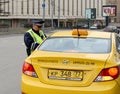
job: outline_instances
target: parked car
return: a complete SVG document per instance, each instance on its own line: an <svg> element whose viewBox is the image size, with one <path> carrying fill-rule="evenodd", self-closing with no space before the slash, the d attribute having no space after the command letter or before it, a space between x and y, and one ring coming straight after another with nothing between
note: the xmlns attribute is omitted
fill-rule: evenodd
<svg viewBox="0 0 120 94"><path fill-rule="evenodd" d="M88 29L88 24L79 24L75 26L74 25L73 29L77 29L75 28L82 29Z"/></svg>
<svg viewBox="0 0 120 94"><path fill-rule="evenodd" d="M56 32L52 34L46 39L45 39L41 45L39 45L31 55L25 59L24 63L23 63L21 84L22 88L21 89L22 93L21 94L70 94L120 94L120 42L119 38L116 33L105 32L89 30L70 30L66 31L62 31Z"/></svg>
<svg viewBox="0 0 120 94"><path fill-rule="evenodd" d="M82 29L88 29L88 24L84 24L83 26L82 24Z"/></svg>
<svg viewBox="0 0 120 94"><path fill-rule="evenodd" d="M109 26L107 26L102 30L110 32L115 32L117 30L117 26L107 25Z"/></svg>
<svg viewBox="0 0 120 94"><path fill-rule="evenodd" d="M117 33L119 33L120 35L120 26L117 26Z"/></svg>
<svg viewBox="0 0 120 94"><path fill-rule="evenodd" d="M90 26L90 29L102 29L102 26L98 24L92 24L94 25Z"/></svg>

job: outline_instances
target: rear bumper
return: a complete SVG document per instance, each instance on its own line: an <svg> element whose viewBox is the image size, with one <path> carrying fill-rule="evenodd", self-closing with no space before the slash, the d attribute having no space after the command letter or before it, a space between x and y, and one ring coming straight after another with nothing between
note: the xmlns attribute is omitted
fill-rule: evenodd
<svg viewBox="0 0 120 94"><path fill-rule="evenodd" d="M101 82L95 82L89 86L87 87L68 87L62 86L48 85L40 82L39 79L25 76L24 74L22 77L22 89L21 93L22 92L25 94L120 94L120 88L116 82L117 81Z"/></svg>

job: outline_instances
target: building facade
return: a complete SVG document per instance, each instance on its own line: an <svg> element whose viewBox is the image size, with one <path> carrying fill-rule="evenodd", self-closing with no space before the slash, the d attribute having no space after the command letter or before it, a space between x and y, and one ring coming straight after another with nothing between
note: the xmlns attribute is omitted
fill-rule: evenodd
<svg viewBox="0 0 120 94"><path fill-rule="evenodd" d="M110 22L120 23L120 0L107 0L106 3L106 5L116 5L117 8L116 15L115 17L110 17Z"/></svg>
<svg viewBox="0 0 120 94"><path fill-rule="evenodd" d="M50 25L57 26L65 26L65 27L70 25L70 26L75 24L76 20L79 22L82 20L83 21L87 20L86 19L86 15L85 13L86 9L93 8L97 9L96 10L96 19L93 20L100 20L104 21L105 18L102 15L102 6L105 5L107 0L8 0L8 3L1 4L0 9L6 11L2 13L1 11L0 16L0 24L7 24L13 27L24 26L24 24L28 22L33 19L43 19L50 23ZM1 2L4 2L6 0L1 0Z"/></svg>

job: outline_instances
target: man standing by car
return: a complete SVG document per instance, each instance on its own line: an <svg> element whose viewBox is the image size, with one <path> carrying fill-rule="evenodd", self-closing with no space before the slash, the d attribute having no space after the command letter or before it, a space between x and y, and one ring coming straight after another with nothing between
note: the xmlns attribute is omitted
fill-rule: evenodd
<svg viewBox="0 0 120 94"><path fill-rule="evenodd" d="M43 24L44 24L44 21L38 20L33 20L32 23L33 21L32 28L27 31L24 35L24 42L26 46L26 51L28 56L36 49L39 44L41 44L46 37L46 35L44 33L41 29Z"/></svg>

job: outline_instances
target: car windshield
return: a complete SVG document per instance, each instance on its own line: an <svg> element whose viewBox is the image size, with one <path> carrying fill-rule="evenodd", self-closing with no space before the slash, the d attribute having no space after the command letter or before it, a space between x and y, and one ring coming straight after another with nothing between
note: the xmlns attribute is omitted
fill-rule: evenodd
<svg viewBox="0 0 120 94"><path fill-rule="evenodd" d="M45 41L44 42L40 47L39 50L49 51L56 52L68 52L83 53L109 53L111 48L110 44L111 45L110 39L102 38L49 38Z"/></svg>

